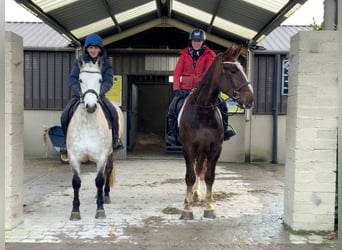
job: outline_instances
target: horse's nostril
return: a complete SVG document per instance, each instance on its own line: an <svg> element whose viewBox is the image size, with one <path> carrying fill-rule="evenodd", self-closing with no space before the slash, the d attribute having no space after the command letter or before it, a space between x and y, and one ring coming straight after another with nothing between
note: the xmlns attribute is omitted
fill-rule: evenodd
<svg viewBox="0 0 342 250"><path fill-rule="evenodd" d="M92 113L95 112L95 111L97 107L96 105L92 106L86 105L86 109L88 113Z"/></svg>

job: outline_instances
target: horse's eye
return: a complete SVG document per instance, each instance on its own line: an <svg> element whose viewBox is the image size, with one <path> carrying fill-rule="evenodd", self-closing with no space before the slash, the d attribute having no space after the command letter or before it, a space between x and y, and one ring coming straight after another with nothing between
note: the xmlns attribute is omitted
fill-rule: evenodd
<svg viewBox="0 0 342 250"><path fill-rule="evenodd" d="M82 81L83 80L79 79L79 83L82 83Z"/></svg>
<svg viewBox="0 0 342 250"><path fill-rule="evenodd" d="M237 71L238 70L234 69L230 72L233 74L237 73Z"/></svg>

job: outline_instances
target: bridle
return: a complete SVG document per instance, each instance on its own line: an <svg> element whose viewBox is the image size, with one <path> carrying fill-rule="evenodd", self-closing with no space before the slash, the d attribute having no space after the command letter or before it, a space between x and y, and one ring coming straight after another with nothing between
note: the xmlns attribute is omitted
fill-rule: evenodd
<svg viewBox="0 0 342 250"><path fill-rule="evenodd" d="M83 93L81 92L80 98L80 102L83 103L84 103L84 98L86 94L91 93L95 95L96 95L97 101L99 98L99 94L93 89L89 89L87 90ZM97 71L81 70L80 73L94 73L102 75L101 74L101 73ZM81 78L80 80L79 78L80 83L82 82Z"/></svg>
<svg viewBox="0 0 342 250"><path fill-rule="evenodd" d="M230 78L231 85L232 83L233 94L234 95L230 96L234 101L238 101L236 100L240 99L240 91L244 88L250 85L251 83L248 81L245 82L245 83L238 87L236 87L233 80L231 79ZM228 81L230 81L225 73L224 64L228 64L241 65L239 62L233 61L222 61L221 64L222 72Z"/></svg>
<svg viewBox="0 0 342 250"><path fill-rule="evenodd" d="M224 65L224 64L228 64L241 65L239 62L233 61L225 61L221 60L221 66L222 72L225 77L227 81L231 82L232 86L233 95L228 97L231 98L236 102L240 99L240 91L251 84L249 81L246 81L245 83L238 87L235 87L235 85L233 79L228 79L228 78L225 72ZM219 104L212 104L207 106L205 105L199 105L196 101L196 106L207 109L215 109L215 107ZM193 90L196 89L195 87Z"/></svg>

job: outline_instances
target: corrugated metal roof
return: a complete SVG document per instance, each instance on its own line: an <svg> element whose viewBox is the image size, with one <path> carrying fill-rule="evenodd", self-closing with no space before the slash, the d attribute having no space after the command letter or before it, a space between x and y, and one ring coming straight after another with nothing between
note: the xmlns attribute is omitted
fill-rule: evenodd
<svg viewBox="0 0 342 250"><path fill-rule="evenodd" d="M23 37L24 41L24 47L45 47L56 48L60 48L67 47L69 44L68 40L44 23L38 22L5 22L5 28L7 31L11 31ZM288 52L290 49L290 40L293 35L300 31L310 31L313 29L309 26L305 26L289 25L287 26L279 26L275 29L259 43L257 47L256 52L260 51L273 52Z"/></svg>
<svg viewBox="0 0 342 250"><path fill-rule="evenodd" d="M69 46L70 42L59 33L46 24L41 22L5 22L5 30L13 32L24 38L23 39L23 43L24 47L32 47L41 48L41 47L48 48L46 47L53 48L61 48Z"/></svg>
<svg viewBox="0 0 342 250"><path fill-rule="evenodd" d="M290 49L290 41L291 37L300 31L312 31L312 28L309 26L302 26L292 25L290 26L280 26L276 28L257 45L262 47L260 48L256 49L260 51L260 49L268 51L288 52Z"/></svg>
<svg viewBox="0 0 342 250"><path fill-rule="evenodd" d="M105 46L156 27L161 28L174 28L188 32L195 27L204 29L207 33L208 40L228 48L232 42L245 44L254 45L279 25L303 4L308 0L198 0L101 0L84 0L80 1L70 0L14 0L27 8L46 23L68 38L77 45L81 45L86 35L94 32L103 37Z"/></svg>

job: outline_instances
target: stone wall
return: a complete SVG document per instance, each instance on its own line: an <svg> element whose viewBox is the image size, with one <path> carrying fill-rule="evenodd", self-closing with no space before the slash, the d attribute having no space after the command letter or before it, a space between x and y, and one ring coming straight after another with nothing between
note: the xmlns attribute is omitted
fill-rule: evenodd
<svg viewBox="0 0 342 250"><path fill-rule="evenodd" d="M24 121L23 117L24 105L23 101L24 99L23 68L23 41L21 37L13 33L6 32L5 41L5 62L6 60L5 69L5 142L5 197L6 201L5 210L6 219L5 224L6 229L10 229L21 223L23 220L23 180L24 170L23 165L24 153L23 155Z"/></svg>
<svg viewBox="0 0 342 250"><path fill-rule="evenodd" d="M284 202L285 206L284 217L285 223L295 230L334 230L334 222L335 190L336 171L338 102L338 39L337 32L322 31L320 32L300 32L291 39L289 78L289 89L286 130L286 143L287 151L286 156Z"/></svg>

